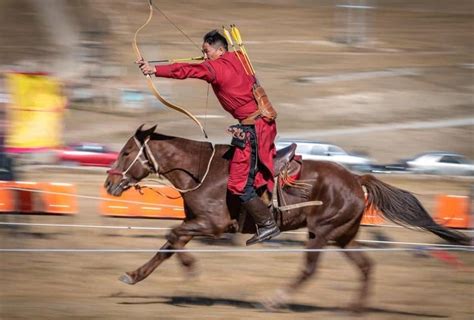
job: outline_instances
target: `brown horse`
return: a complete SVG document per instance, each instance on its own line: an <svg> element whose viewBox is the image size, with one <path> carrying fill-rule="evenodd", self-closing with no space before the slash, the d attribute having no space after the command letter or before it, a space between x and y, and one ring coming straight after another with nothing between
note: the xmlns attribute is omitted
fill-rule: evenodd
<svg viewBox="0 0 474 320"><path fill-rule="evenodd" d="M165 177L177 188L192 190L182 193L186 218L181 224L171 230L162 249L181 249L195 236L211 236L218 237L226 232L234 232L240 209L238 200L228 194L227 189L228 165L233 149L227 145L216 145L214 148L210 142L201 142L154 133L156 126L148 130L138 129L133 137L129 139L121 151L117 161L109 172L105 184L108 193L117 196L150 174L155 173ZM386 184L370 174L361 176L352 173L340 165L322 161L304 161L300 179L311 186L306 192L296 189L287 191L287 204L297 203L310 200L321 200L323 205L295 209L283 212L278 221L280 229L285 231L308 227L308 238L306 249L321 249L331 241L342 248L354 248L358 246L354 239L358 231L365 207L364 186L368 197L367 205L372 205L378 208L386 218L402 225L411 226L430 231L444 239L454 243L468 245L470 240L463 235L445 228L435 223L417 199L411 193ZM267 302L269 307L276 307L285 302L289 294L300 288L315 272L320 252L316 251L308 251L302 272L284 289ZM365 252L348 250L343 253L361 270L362 282L358 298L352 307L359 311L365 304L370 282L371 262ZM120 280L128 284L134 284L146 278L164 261L173 255L173 252L158 252L153 258L139 268L122 276ZM177 256L181 264L188 270L192 270L196 260L188 252L178 252ZM247 221L241 233L255 233L255 227L252 221Z"/></svg>

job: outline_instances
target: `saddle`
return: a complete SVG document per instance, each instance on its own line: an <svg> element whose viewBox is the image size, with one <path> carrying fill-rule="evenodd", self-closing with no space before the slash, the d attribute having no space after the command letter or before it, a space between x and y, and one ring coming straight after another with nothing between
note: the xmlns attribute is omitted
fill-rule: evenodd
<svg viewBox="0 0 474 320"><path fill-rule="evenodd" d="M297 146L294 142L288 146L284 148L277 151L276 155L273 160L274 166L274 173L275 181L277 181L277 177L283 176L292 180L297 180L300 176L302 165L302 157L299 155L295 155L295 153Z"/></svg>
<svg viewBox="0 0 474 320"><path fill-rule="evenodd" d="M273 160L274 164L274 188L272 194L266 190L260 195L265 204L271 209L275 220L280 227L282 224L283 212L309 206L322 205L321 201L307 199L304 195L307 187L307 183L298 182L300 177L303 163L302 156L295 154L297 145L293 143L288 146L277 151L276 155ZM304 201L290 204L287 203L288 194L291 190L295 190L301 194L299 198L304 198ZM247 212L241 209L239 216L237 227L239 232L242 232L246 220Z"/></svg>

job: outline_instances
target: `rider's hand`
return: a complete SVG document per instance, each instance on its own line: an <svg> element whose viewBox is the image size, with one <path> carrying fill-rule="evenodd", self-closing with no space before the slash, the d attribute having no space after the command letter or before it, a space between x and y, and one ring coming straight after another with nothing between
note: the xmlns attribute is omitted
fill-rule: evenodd
<svg viewBox="0 0 474 320"><path fill-rule="evenodd" d="M144 75L150 75L155 74L155 70L154 66L152 66L147 62L142 59L140 60L135 61L136 64L138 64L140 69Z"/></svg>

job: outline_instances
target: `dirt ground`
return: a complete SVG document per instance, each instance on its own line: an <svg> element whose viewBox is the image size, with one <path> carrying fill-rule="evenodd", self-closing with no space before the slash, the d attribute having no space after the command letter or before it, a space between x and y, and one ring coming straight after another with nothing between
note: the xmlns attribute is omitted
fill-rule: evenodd
<svg viewBox="0 0 474 320"><path fill-rule="evenodd" d="M288 306L277 312L266 312L259 302L290 281L298 273L303 261L303 253L274 252L270 253L235 252L231 253L193 253L198 260L199 274L189 278L174 257L167 261L148 278L135 286L128 286L117 280L124 271L131 271L148 260L153 253L1 253L0 266L0 319L7 319L253 319L375 319L379 320L412 319L472 319L474 315L474 256L470 253L452 252L443 260L425 251L418 252L402 251L380 251L367 253L375 263L372 292L366 313L355 315L347 312L345 308L357 294L358 272L340 253L330 252L323 254L318 273L305 288L293 296ZM1 248L157 249L163 244L165 231L98 229L29 226L21 227L1 226L0 233ZM163 227L176 225L178 221L166 220L110 218L101 216L98 211L99 200L79 199L80 213L73 216L0 215L0 221L39 223ZM379 176L385 181L415 193L430 211L434 210L433 196L441 191L456 194L468 194L472 179ZM23 174L27 180L44 181L75 181L79 195L96 196L105 174L86 171L71 173L63 170L43 169ZM363 227L357 239L366 240L384 238L395 241L426 243L444 243L440 239L428 233L398 228L376 227ZM292 249L304 247L305 234L283 234L277 240L254 248ZM204 241L195 239L187 248L229 249L242 248L246 235L235 237L236 248L229 240Z"/></svg>

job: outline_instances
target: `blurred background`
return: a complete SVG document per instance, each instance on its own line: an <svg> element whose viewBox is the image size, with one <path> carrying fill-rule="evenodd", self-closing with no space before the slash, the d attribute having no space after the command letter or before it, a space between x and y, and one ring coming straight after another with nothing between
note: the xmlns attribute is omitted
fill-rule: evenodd
<svg viewBox="0 0 474 320"><path fill-rule="evenodd" d="M339 1L230 1L224 4L214 1L159 1L159 8L199 46L206 31L233 23L238 25L260 79L278 110L279 138L323 142L337 145L347 152L364 156L379 165L398 163L425 152L436 151L461 154L471 160L474 156L472 139L474 121L472 91L473 87L473 6L471 1L348 0ZM140 123L157 123L160 132L202 140L199 129L186 117L166 108L151 95L141 74L134 63L135 57L131 45L134 31L145 21L148 14L147 1L119 1L3 0L1 4L1 71L2 135L8 134L7 145L12 152L35 151L81 143L100 143L108 150L117 151ZM202 120L213 143L228 143L229 137L224 133L227 126L235 122L220 106L204 81L155 79L156 85L164 97L187 108ZM147 60L180 58L200 55L198 48L182 34L156 9L151 23L139 35L138 44ZM41 79L30 80L35 74L43 74L57 82L51 93L65 98L51 103L37 103L35 111L28 107L25 95L36 101L46 85ZM50 141L18 142L45 130L49 131ZM36 116L47 109L56 115L47 119ZM13 80L16 73L31 75L22 80ZM55 160L37 155L37 160Z"/></svg>
<svg viewBox="0 0 474 320"><path fill-rule="evenodd" d="M278 149L296 141L304 158L339 162L354 171L375 173L387 182L415 193L431 213L436 209L435 196L445 194L468 197L473 187L474 78L474 5L472 0L435 1L431 0L192 0L186 1L154 0L155 9L150 24L138 34L138 44L146 61L199 56L202 36L209 31L233 24L238 26L258 77L278 112ZM141 0L1 0L0 8L0 180L24 180L74 184L77 189L79 206L77 216L38 216L3 214L2 221L54 223L153 225L176 225L175 221L104 218L98 214L98 196L107 169L116 158L121 147L140 124L158 124L158 132L204 141L199 128L182 114L171 111L154 98L137 66L132 44L134 32L145 22L149 14L148 1ZM0 277L5 288L1 294L0 318L11 319L118 318L154 318L155 310L175 312L174 303L155 303L147 299L161 300L157 293L179 296L202 295L212 286L216 297L247 295L252 299L273 285L295 274L301 259L292 255L250 259L243 253L224 261L208 256L208 277L196 286L181 287L176 263L145 281L141 287L125 288L115 280L125 269L133 269L146 261L148 255L68 255L29 256L11 253L0 258ZM363 319L385 319L446 317L454 319L472 319L473 282L468 273L446 272L446 265L432 260L417 260L407 252L400 255L379 254L374 257L381 269L401 277L378 278L374 303L382 310ZM2 247L158 247L154 232L133 233L91 230L38 229L34 227L0 228ZM154 83L165 98L188 109L201 120L212 143L230 143L225 129L236 122L222 108L205 82L191 79L183 81L155 78ZM355 273L348 284L336 274L353 274L353 270L331 255L322 266L323 280L317 284L324 294L316 309L323 319L346 319L345 315L336 315L331 308L344 300L341 290L355 291L357 280ZM207 306L187 299L199 319L241 319L240 314L229 314L227 308L211 317ZM389 236L401 241L435 241L428 236L392 228ZM255 275L249 261L257 261L255 269L269 263L283 263L284 267L273 266L266 279ZM262 315L246 307L247 318L264 319ZM231 279L221 272L226 269L241 273ZM467 254L460 259L472 267L472 255ZM314 313L298 313L298 319L313 318ZM276 315L271 319L295 319L284 313ZM303 293L299 302L316 303ZM41 292L50 292L53 298L45 299ZM371 229L362 229L363 236L371 235ZM173 24L177 25L191 40L182 35ZM242 288L242 282L258 285ZM175 317L186 318L186 310ZM139 311L130 305L136 303L141 306ZM60 302L65 297L72 298L65 304Z"/></svg>

